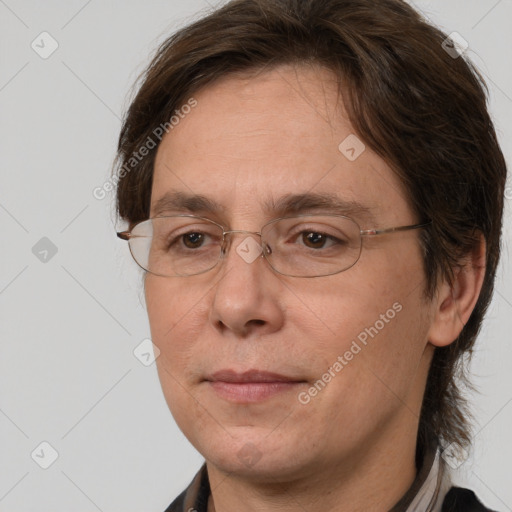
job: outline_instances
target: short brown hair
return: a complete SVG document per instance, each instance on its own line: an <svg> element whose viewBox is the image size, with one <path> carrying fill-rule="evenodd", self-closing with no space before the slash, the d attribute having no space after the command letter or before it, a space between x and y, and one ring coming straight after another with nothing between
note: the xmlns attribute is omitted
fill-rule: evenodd
<svg viewBox="0 0 512 512"><path fill-rule="evenodd" d="M458 384L466 381L462 355L469 356L491 298L500 250L506 167L487 108L485 84L479 73L466 58L451 55L441 46L448 36L427 22L403 0L234 0L168 38L162 45L142 77L142 84L123 121L115 167L125 170L118 179L116 207L119 216L132 225L149 217L153 168L156 149L127 170L126 163L151 135L156 126L161 125L196 91L229 74L267 68L280 64L317 63L334 72L343 87L343 98L351 122L358 136L388 163L406 187L412 209L420 219L431 219L433 223L422 235L425 275L425 299L433 299L440 277L451 279L461 256L469 252L483 232L487 246L484 284L474 311L458 338L448 347L436 348L428 377L419 424L418 449L433 435L440 443L457 442L465 447L470 440L467 408Z"/></svg>

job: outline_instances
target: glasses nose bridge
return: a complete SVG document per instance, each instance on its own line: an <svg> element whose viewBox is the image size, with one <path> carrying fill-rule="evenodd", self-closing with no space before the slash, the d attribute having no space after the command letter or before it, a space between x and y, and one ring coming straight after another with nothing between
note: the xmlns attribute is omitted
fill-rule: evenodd
<svg viewBox="0 0 512 512"><path fill-rule="evenodd" d="M241 233L252 234L257 235L261 237L261 232L256 232L244 230L232 230L224 231L223 229L223 236L224 238L226 234L233 233Z"/></svg>
<svg viewBox="0 0 512 512"><path fill-rule="evenodd" d="M223 245L225 245L226 241L226 236L227 234L236 233L240 233L256 235L260 237L261 240L261 232L256 232L245 230L224 230L223 228Z"/></svg>
<svg viewBox="0 0 512 512"><path fill-rule="evenodd" d="M260 244L262 239L262 235L261 232L257 232L245 230L224 230L223 228L223 235L222 243L221 254L226 253L228 248L228 240L226 237L227 234L235 233L248 234L256 235L260 237Z"/></svg>

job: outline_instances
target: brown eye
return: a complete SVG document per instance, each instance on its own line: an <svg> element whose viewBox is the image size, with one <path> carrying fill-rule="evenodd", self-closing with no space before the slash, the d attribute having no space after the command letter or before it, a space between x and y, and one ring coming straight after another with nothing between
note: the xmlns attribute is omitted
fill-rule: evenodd
<svg viewBox="0 0 512 512"><path fill-rule="evenodd" d="M317 231L308 230L304 230L299 233L299 237L303 245L308 248L315 249L328 249L334 246L342 246L347 243L337 237L324 233Z"/></svg>
<svg viewBox="0 0 512 512"><path fill-rule="evenodd" d="M185 246L192 249L200 247L202 241L204 241L204 234L195 232L197 233L188 233L182 236L183 241Z"/></svg>
<svg viewBox="0 0 512 512"><path fill-rule="evenodd" d="M321 233L313 232L303 232L303 240L308 247L311 246L314 248L323 248L327 238L331 238Z"/></svg>

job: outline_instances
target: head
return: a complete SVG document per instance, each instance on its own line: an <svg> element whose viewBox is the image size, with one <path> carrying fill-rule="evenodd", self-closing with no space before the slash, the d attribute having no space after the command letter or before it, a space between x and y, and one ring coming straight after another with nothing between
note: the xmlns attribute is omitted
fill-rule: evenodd
<svg viewBox="0 0 512 512"><path fill-rule="evenodd" d="M130 227L151 217L193 212L160 208L164 194L204 195L219 204L217 209L193 211L231 230L256 231L279 214L266 206L288 194L331 194L351 205L346 212L364 230L432 222L421 229L363 238L359 261L342 273L307 279L277 274L262 257L248 263L235 250L248 235L231 233L232 247L215 268L203 274L186 277L143 276L153 342L161 351L157 366L164 394L174 417L190 441L208 459L229 470L241 470L244 450L255 450L262 473L313 469L319 461L347 459L372 448L381 433L415 429L418 452L429 439L465 445L470 441L468 415L459 386L491 296L499 255L506 168L486 106L485 87L478 73L464 57L453 58L441 46L447 36L424 21L409 5L400 0L235 0L165 40L142 78L142 83L124 119L117 154L117 211ZM209 379L214 371L256 368L291 376L298 382L289 389L259 403L234 404L212 391ZM357 159L347 158L344 141L355 136ZM305 448L296 454L298 442Z"/></svg>

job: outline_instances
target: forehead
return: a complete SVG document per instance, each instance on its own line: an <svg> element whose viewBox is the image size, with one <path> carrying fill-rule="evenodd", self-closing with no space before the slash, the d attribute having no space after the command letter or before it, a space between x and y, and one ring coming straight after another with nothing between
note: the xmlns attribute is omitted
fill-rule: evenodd
<svg viewBox="0 0 512 512"><path fill-rule="evenodd" d="M255 75L243 77L228 76L192 95L198 104L162 139L156 157L151 202L151 216L155 216L162 205L173 192L211 199L222 214L271 215L268 206L282 204L283 196L317 194L357 206L361 212L399 218L410 217L402 185L389 166L358 139L344 111L336 78L325 68L281 66Z"/></svg>

